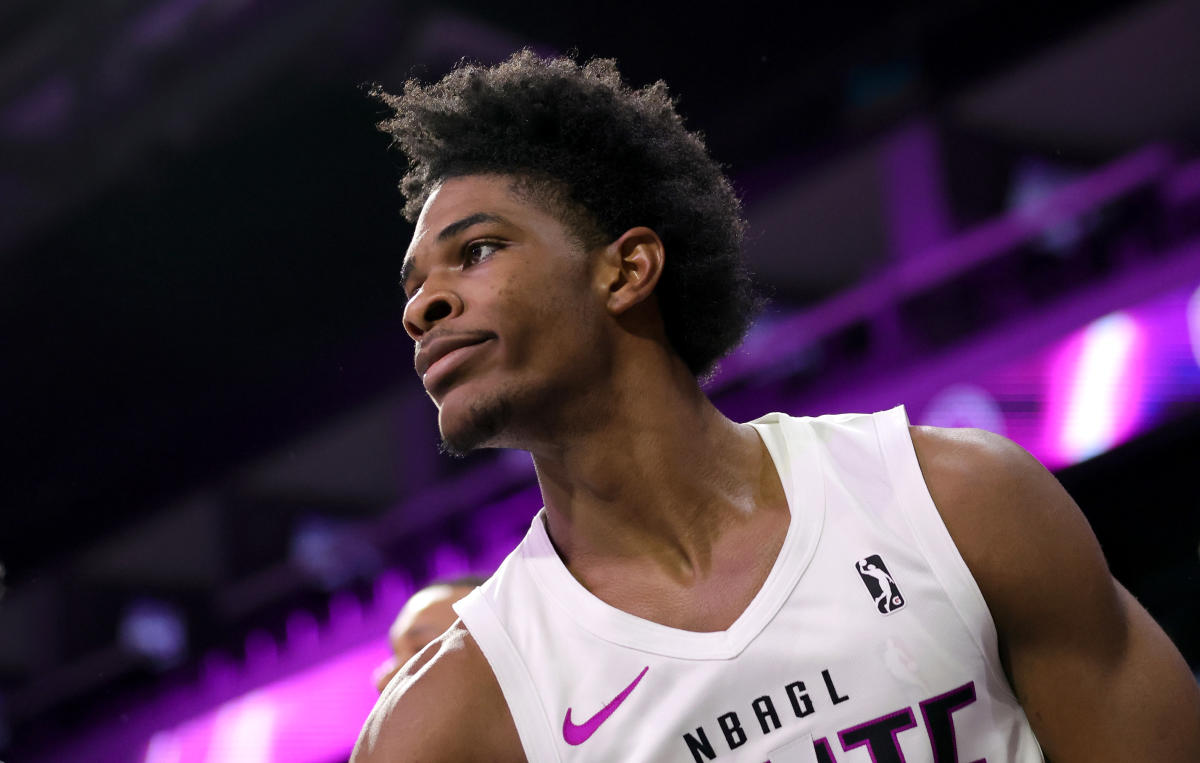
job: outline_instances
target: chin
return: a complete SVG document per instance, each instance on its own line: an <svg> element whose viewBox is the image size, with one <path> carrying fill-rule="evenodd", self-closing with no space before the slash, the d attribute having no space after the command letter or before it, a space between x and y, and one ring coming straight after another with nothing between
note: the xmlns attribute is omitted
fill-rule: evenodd
<svg viewBox="0 0 1200 763"><path fill-rule="evenodd" d="M461 457L474 450L499 446L497 440L504 432L512 416L513 407L507 397L497 394L479 397L465 401L456 400L459 390L454 390L443 402L439 411L439 428L442 438L440 451L456 457Z"/></svg>

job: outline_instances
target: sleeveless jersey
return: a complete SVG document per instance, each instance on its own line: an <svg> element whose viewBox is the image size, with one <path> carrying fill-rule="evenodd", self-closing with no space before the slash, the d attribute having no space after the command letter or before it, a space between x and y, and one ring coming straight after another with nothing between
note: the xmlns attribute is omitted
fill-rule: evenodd
<svg viewBox="0 0 1200 763"><path fill-rule="evenodd" d="M1001 669L994 623L980 591L957 550L927 490L915 454L903 407L879 413L796 418L774 413L752 422L767 446L784 487L792 517L782 548L764 584L738 619L724 632L694 632L675 629L628 614L591 595L570 573L552 548L541 511L524 539L487 583L454 606L496 675L529 761L747 761L751 763L989 763L1042 761L1040 747Z"/></svg>

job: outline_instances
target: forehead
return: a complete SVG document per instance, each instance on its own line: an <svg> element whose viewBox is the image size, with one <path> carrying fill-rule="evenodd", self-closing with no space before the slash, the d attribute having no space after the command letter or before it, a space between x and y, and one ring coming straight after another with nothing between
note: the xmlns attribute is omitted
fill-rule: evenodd
<svg viewBox="0 0 1200 763"><path fill-rule="evenodd" d="M432 610L447 607L459 598L461 594L458 588L440 585L421 590L412 596L398 614L389 631L391 636L397 637L405 632Z"/></svg>
<svg viewBox="0 0 1200 763"><path fill-rule="evenodd" d="M442 217L453 214L462 208L490 204L515 202L515 178L503 175L470 175L448 178L434 187L424 204L417 223L418 230L423 222L428 225Z"/></svg>
<svg viewBox="0 0 1200 763"><path fill-rule="evenodd" d="M471 175L450 178L435 187L427 199L417 220L409 252L410 256L418 246L437 237L448 226L473 215L484 214L498 215L514 222L545 218L547 214L518 191L517 178L505 175Z"/></svg>

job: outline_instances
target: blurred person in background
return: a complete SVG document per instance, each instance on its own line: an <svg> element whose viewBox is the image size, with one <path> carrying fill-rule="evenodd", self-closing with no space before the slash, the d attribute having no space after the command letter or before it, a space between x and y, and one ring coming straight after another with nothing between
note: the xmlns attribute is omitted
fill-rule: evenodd
<svg viewBox="0 0 1200 763"><path fill-rule="evenodd" d="M685 129L663 82L633 91L608 59L580 64L523 51L494 68L463 64L432 86L409 81L400 97L377 92L395 114L384 126L411 162L401 185L415 229L402 269L406 329L416 343L415 367L437 409L444 450L455 453L502 446L531 452L544 502L524 539L488 581L453 606L461 618L398 671L367 720L353 754L355 761L804 761L808 763L1014 761L1184 763L1200 761L1200 691L1179 652L1136 600L1113 579L1085 516L1053 476L1018 445L986 431L911 427L904 409L802 418L773 412L746 424L729 420L707 399L700 381L744 337L759 304L740 257L744 222L738 197L699 136Z"/></svg>
<svg viewBox="0 0 1200 763"><path fill-rule="evenodd" d="M388 632L388 641L392 654L374 670L373 679L377 689L382 693L390 680L409 659L451 626L457 618L452 606L486 580L479 576L463 576L456 578L434 581L416 592L402 607Z"/></svg>

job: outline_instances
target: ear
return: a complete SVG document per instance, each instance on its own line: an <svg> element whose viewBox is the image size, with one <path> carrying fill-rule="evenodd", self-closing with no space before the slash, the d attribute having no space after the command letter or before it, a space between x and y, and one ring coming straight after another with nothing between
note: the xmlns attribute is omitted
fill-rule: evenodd
<svg viewBox="0 0 1200 763"><path fill-rule="evenodd" d="M619 315L647 299L653 291L662 273L665 259L664 247L657 234L648 227L635 227L627 231L606 247L602 257L603 265L601 269L602 284L607 291L606 306L613 315Z"/></svg>

